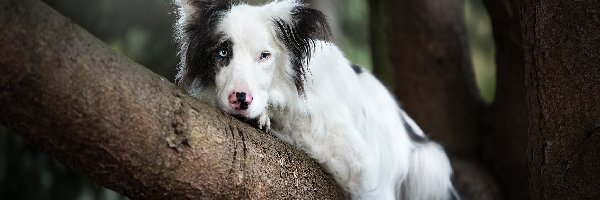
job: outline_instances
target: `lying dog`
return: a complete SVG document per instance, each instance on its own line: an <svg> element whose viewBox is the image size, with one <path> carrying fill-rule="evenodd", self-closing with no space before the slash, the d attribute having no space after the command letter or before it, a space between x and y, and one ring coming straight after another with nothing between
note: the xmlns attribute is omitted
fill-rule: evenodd
<svg viewBox="0 0 600 200"><path fill-rule="evenodd" d="M449 199L455 194L451 181L452 170L446 155L440 146L426 138L422 131L408 115L400 108L390 93L374 76L349 62L335 45L325 40L329 33L329 28L324 15L319 11L293 0L276 1L259 7L216 0L177 0L180 18L177 23L177 39L180 45L181 62L176 80L178 84L193 96L232 115L248 119L258 119L261 127L268 129L279 138L303 150L325 167L338 183L355 199Z"/></svg>

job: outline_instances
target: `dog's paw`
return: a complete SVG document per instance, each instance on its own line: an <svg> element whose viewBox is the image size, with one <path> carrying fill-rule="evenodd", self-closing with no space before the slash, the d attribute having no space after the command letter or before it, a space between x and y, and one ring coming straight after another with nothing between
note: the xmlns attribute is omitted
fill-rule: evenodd
<svg viewBox="0 0 600 200"><path fill-rule="evenodd" d="M268 133L270 129L270 120L267 114L268 113L264 113L260 115L258 119L259 129L263 130Z"/></svg>

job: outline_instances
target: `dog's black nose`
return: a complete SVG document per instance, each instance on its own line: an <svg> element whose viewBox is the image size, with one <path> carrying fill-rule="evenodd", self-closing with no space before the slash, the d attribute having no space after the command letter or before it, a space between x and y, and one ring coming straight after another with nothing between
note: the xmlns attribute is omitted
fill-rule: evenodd
<svg viewBox="0 0 600 200"><path fill-rule="evenodd" d="M229 97L229 102L233 109L240 110L244 110L248 109L248 108L251 103L253 99L253 98L249 93L245 92L233 92Z"/></svg>
<svg viewBox="0 0 600 200"><path fill-rule="evenodd" d="M242 110L246 110L248 108L248 104L250 103L246 102L246 93L244 92L236 92L236 97L237 101L239 104L240 109Z"/></svg>

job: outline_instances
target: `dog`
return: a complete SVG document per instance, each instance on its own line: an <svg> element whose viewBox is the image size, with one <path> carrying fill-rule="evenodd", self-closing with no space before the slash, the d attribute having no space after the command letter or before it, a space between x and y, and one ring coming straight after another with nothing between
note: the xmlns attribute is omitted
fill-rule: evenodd
<svg viewBox="0 0 600 200"><path fill-rule="evenodd" d="M179 17L176 23L176 40L179 45L179 55L181 60L176 77L176 83L192 96L229 114L246 119L256 119L260 127L304 151L323 166L352 199L450 199L456 196L451 179L452 169L449 160L441 146L428 139L414 121L400 107L390 92L371 74L360 67L353 65L333 43L326 41L330 33L326 17L321 12L295 0L281 0L258 6L215 0L175 0Z"/></svg>

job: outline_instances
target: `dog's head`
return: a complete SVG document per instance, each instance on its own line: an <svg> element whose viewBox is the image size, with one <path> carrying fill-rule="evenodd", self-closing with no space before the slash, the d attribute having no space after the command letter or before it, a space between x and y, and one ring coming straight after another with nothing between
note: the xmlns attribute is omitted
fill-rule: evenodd
<svg viewBox="0 0 600 200"><path fill-rule="evenodd" d="M233 4L229 1L209 0L175 0L179 7L179 19L177 23L177 39L180 45L181 62L176 80L178 84L193 96L211 103L230 114L250 118L255 118L264 112L268 105L272 85L282 81L293 84L288 90L294 90L300 98L304 95L304 82L307 71L307 66L316 39L325 39L329 34L329 28L322 13L293 0L278 1L259 7L242 4Z"/></svg>

